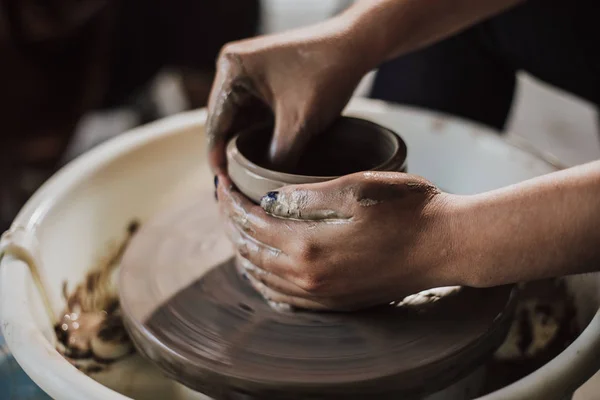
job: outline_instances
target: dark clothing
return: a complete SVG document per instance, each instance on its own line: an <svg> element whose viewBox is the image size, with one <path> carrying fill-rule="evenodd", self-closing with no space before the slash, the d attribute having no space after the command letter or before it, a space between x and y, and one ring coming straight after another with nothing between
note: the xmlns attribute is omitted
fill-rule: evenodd
<svg viewBox="0 0 600 400"><path fill-rule="evenodd" d="M118 105L135 91L150 81L160 68L170 66L186 67L212 71L220 48L227 42L254 35L258 30L259 0L46 0L0 0L0 110L4 127L8 121L13 132L4 131L3 136L44 136L50 131L62 130L73 125L83 113L91 109Z"/></svg>
<svg viewBox="0 0 600 400"><path fill-rule="evenodd" d="M596 105L600 105L600 23L598 19L600 4L593 0L531 0L432 46L391 61L383 65L376 76L371 96L383 100L423 107L468 118L502 130L512 105L516 74L520 70L526 71L539 79L582 98Z"/></svg>
<svg viewBox="0 0 600 400"><path fill-rule="evenodd" d="M3 229L32 191L23 187L23 182L34 176L36 181L42 181L55 170L81 116L91 110L119 106L149 83L159 70L165 67L180 67L211 74L220 48L227 42L255 35L258 30L260 0L0 0L0 113L2 145L0 149L0 222Z"/></svg>

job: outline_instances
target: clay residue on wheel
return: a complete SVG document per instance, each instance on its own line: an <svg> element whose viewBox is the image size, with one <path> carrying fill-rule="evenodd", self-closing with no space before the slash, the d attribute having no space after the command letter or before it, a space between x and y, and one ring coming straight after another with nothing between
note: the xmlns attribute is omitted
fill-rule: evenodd
<svg viewBox="0 0 600 400"><path fill-rule="evenodd" d="M133 346L124 328L116 285L114 279L115 273L118 269L123 254L132 237L138 229L139 225L138 221L132 221L128 226L126 238L119 246L111 250L71 293L65 281L63 285L63 295L66 302L66 306L54 328L57 339L57 350L68 360L79 369L86 373L94 373L102 371L112 363L129 355L134 351Z"/></svg>
<svg viewBox="0 0 600 400"><path fill-rule="evenodd" d="M406 297L400 301L391 303L391 305L408 309L412 309L420 313L425 312L433 306L437 302L443 299L447 299L450 296L455 296L460 292L462 288L458 286L452 286L450 287L446 287L434 288L417 293Z"/></svg>
<svg viewBox="0 0 600 400"><path fill-rule="evenodd" d="M430 303L425 312L412 303L396 307L387 305L350 313L295 311L283 313L273 309L240 274L236 262L232 258L217 266L158 306L146 320L141 321L143 329L136 328L133 338L141 352L168 376L191 388L216 398L240 387L249 398L290 399L323 398L421 398L453 383L457 375L467 374L484 355L491 354L503 339L509 324L511 287L500 287L483 290L444 288L412 298ZM162 237L155 237L136 249L147 257L150 263L156 256L156 241L173 233L166 228ZM197 247L188 243L171 248L172 265L179 264L178 258L187 258L186 250ZM189 235L187 239L202 242L203 236ZM436 382L421 386L420 381L430 381L434 376Z"/></svg>
<svg viewBox="0 0 600 400"><path fill-rule="evenodd" d="M512 383L528 375L543 366L563 351L578 337L582 330L577 321L577 315L573 296L569 293L564 279L557 278L520 284L520 293L514 319L508 334L504 342L487 365L488 371L486 385L486 393L493 391Z"/></svg>

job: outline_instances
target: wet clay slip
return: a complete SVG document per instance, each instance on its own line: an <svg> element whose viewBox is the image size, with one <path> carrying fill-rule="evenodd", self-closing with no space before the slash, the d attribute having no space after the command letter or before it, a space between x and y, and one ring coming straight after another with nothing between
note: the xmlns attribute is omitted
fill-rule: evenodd
<svg viewBox="0 0 600 400"><path fill-rule="evenodd" d="M363 171L387 171L406 172L407 148L403 140L391 130L367 120L351 117L341 117L327 130L311 140L295 167L289 170L280 170L269 163L267 156L271 138L271 130L266 128L244 131L232 139L227 145L228 174L241 192L257 203L268 192L273 191L285 185L323 182L341 176Z"/></svg>
<svg viewBox="0 0 600 400"><path fill-rule="evenodd" d="M143 224L127 249L122 260L119 285L125 325L139 352L162 370L165 374L191 388L217 399L252 399L393 398L414 399L442 390L472 372L485 362L502 342L507 332L515 303L512 287L499 287L485 290L465 288L423 293L400 302L354 313L320 313L300 311L279 311L270 307L236 270L231 247L221 227L217 207L209 190L175 206Z"/></svg>

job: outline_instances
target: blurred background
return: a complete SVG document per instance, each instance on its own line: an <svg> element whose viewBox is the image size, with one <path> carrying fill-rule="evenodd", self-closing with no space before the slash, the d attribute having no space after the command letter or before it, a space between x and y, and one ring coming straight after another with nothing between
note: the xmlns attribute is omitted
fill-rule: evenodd
<svg viewBox="0 0 600 400"><path fill-rule="evenodd" d="M109 0L49 0L45 2L25 0L4 2L0 14L0 85L0 115L4 123L0 207L0 228L6 229L27 198L60 166L94 146L131 128L179 112L204 106L210 89L215 59L221 46L230 41L263 33L276 32L316 22L334 15L350 5L353 0L307 0L139 1L116 2ZM570 165L599 158L600 151L596 110L588 104L522 74L507 130L509 135L523 137L540 150L551 153L564 163ZM356 92L356 96L369 96L374 71L363 79Z"/></svg>

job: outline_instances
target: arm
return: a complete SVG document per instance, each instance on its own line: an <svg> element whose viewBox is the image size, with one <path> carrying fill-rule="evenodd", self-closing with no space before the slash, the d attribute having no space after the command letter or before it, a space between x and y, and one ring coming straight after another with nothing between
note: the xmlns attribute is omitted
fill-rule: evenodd
<svg viewBox="0 0 600 400"><path fill-rule="evenodd" d="M303 307L349 310L392 301L425 289L457 285L485 287L600 270L600 161L537 178L508 187L478 195L465 196L442 193L422 178L405 174L374 172L356 174L319 184L286 186L264 197L260 206L253 204L233 188L224 175L219 178L218 198L222 213L230 218L226 229L257 289L271 300ZM328 215L328 220L320 220L322 215Z"/></svg>
<svg viewBox="0 0 600 400"><path fill-rule="evenodd" d="M461 273L464 284L481 287L596 271L600 270L600 160L537 178L511 186L479 195L466 197L458 202L454 219L454 233L457 240L457 262L454 267Z"/></svg>
<svg viewBox="0 0 600 400"><path fill-rule="evenodd" d="M207 131L210 164L215 174L226 173L225 144L235 132L274 118L273 137L270 152L270 160L274 165L289 167L295 163L310 138L322 131L339 115L352 95L362 76L385 61L441 39L510 7L523 0L361 0L344 12L324 22L294 30L231 43L224 47L217 62L217 71L209 101ZM315 88L320 88L317 97Z"/></svg>
<svg viewBox="0 0 600 400"><path fill-rule="evenodd" d="M377 59L377 64L436 42L466 28L503 11L523 1L522 0L361 0L340 16L352 26L353 35L357 41L363 41L365 49L373 53L373 59Z"/></svg>

